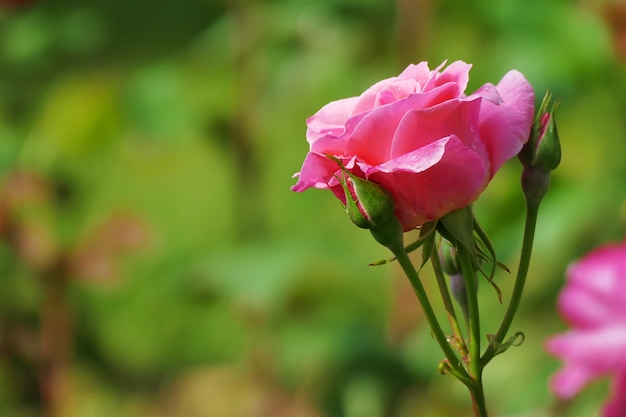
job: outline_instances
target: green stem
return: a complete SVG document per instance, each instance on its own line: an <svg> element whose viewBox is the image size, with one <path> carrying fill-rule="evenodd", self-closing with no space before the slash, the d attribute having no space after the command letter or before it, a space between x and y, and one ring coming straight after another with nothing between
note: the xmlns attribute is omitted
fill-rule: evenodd
<svg viewBox="0 0 626 417"><path fill-rule="evenodd" d="M451 370L455 376L469 388L475 383L469 376L463 367L461 366L458 358L448 342L447 338L443 332L416 270L403 247L392 249L396 257L398 262L409 279L416 294L428 323L435 338L446 357Z"/></svg>
<svg viewBox="0 0 626 417"><path fill-rule="evenodd" d="M463 277L465 283L469 315L468 319L469 323L469 339L470 363L469 361L470 374L474 379L479 380L482 370L480 363L480 321L477 295L476 280L476 275L470 252L462 245L458 245L457 250L458 258L460 262Z"/></svg>
<svg viewBox="0 0 626 417"><path fill-rule="evenodd" d="M488 417L488 415L486 407L486 403L484 395L484 391L482 383L482 376L480 376L475 382L474 388L470 388L470 392L472 399L474 413L476 417Z"/></svg>
<svg viewBox="0 0 626 417"><path fill-rule="evenodd" d="M486 366L497 353L496 348L497 344L502 343L511 325L520 303L524 288L529 267L536 225L539 206L539 201L527 201L526 206L526 217L521 255L516 279L510 301L503 319L499 328L494 338L494 343L490 345L481 359L482 367Z"/></svg>
<svg viewBox="0 0 626 417"><path fill-rule="evenodd" d="M469 326L469 374L473 381L472 386L468 386L471 394L475 415L477 417L487 417L484 390L482 383L482 373L483 367L481 363L480 356L481 347L480 342L481 335L480 330L480 320L477 293L477 286L476 273L470 252L464 245L457 245L457 252L466 289L467 300L469 317L468 316Z"/></svg>
<svg viewBox="0 0 626 417"><path fill-rule="evenodd" d="M446 310L449 322L460 354L465 357L469 354L464 339L463 334L460 328L453 304L450 295L443 270L441 264L437 251L433 250L430 257L433 268L441 295L445 310Z"/></svg>

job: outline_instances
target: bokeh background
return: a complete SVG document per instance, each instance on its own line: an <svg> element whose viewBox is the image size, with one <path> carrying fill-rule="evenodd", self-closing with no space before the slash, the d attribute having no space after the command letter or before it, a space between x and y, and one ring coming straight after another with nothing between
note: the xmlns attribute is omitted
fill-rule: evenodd
<svg viewBox="0 0 626 417"><path fill-rule="evenodd" d="M367 264L389 256L366 232L352 226L336 200L327 192L292 193L289 189L306 153L305 119L331 100L357 95L377 80L398 74L408 63L428 60L433 68L446 59L473 62L469 90L498 79L510 68L521 70L537 90L538 102L548 87L561 102L557 117L564 155L540 214L535 250L526 295L512 330L523 330L527 341L495 359L485 373L487 396L493 416L595 416L609 387L600 381L571 402L555 401L547 389L548 377L559 365L542 350L545 337L566 329L554 306L567 264L597 245L622 239L626 232L626 1L556 0L201 0L161 1L1 0L0 17L0 417L322 417L471 416L467 392L460 383L435 371L441 355L425 324L412 290L395 264L370 268ZM493 238L500 259L514 271L520 247L523 209L517 160L505 165L476 205L477 216ZM480 283L485 332L494 332L504 310L490 286ZM496 278L507 300L513 278L503 272Z"/></svg>

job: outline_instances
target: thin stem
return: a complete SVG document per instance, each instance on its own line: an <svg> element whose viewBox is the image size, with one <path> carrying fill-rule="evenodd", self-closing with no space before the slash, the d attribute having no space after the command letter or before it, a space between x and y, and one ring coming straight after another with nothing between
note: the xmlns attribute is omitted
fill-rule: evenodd
<svg viewBox="0 0 626 417"><path fill-rule="evenodd" d="M430 257L433 268L441 295L444 306L447 313L448 319L460 353L464 357L466 357L468 353L467 347L465 343L463 334L460 328L453 304L450 295L441 264L437 251L433 250Z"/></svg>
<svg viewBox="0 0 626 417"><path fill-rule="evenodd" d="M480 320L477 296L476 279L476 274L469 251L462 245L458 245L457 250L458 258L460 262L466 289L469 318L468 316L469 326L469 339L470 363L469 361L470 374L474 379L479 380L482 371L480 363Z"/></svg>
<svg viewBox="0 0 626 417"><path fill-rule="evenodd" d="M481 363L480 354L481 349L480 342L481 335L480 328L480 320L477 293L477 287L476 272L472 260L471 255L467 248L462 245L457 245L457 252L460 263L466 289L467 300L469 317L468 316L469 326L469 374L473 381L472 386L468 386L471 394L475 415L477 417L487 417L484 390L482 383L482 373L483 367Z"/></svg>
<svg viewBox="0 0 626 417"><path fill-rule="evenodd" d="M452 349L440 325L416 270L403 247L393 251L400 265L411 283L435 338L446 357L449 365L454 375L470 389L474 382L469 376L464 368L459 365L459 360L455 353Z"/></svg>
<svg viewBox="0 0 626 417"><path fill-rule="evenodd" d="M516 279L510 301L503 319L494 339L496 343L502 343L511 325L520 303L524 288L529 267L536 225L539 206L539 201L535 202L526 202L526 216L523 241L518 270ZM493 342L487 349L481 360L483 367L495 356L497 352Z"/></svg>
<svg viewBox="0 0 626 417"><path fill-rule="evenodd" d="M482 383L482 375L476 382L473 388L470 388L470 392L472 399L474 413L476 417L488 417L488 415L486 407L486 403L484 395L484 391Z"/></svg>

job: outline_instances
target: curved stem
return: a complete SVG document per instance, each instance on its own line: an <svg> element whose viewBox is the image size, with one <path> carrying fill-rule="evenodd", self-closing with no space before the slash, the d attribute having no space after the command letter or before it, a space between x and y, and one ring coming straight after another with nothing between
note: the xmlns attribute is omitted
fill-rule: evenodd
<svg viewBox="0 0 626 417"><path fill-rule="evenodd" d="M516 279L510 301L503 319L494 339L495 344L502 343L511 325L520 303L529 267L536 225L539 206L539 201L535 202L526 202L526 217L521 255ZM497 353L494 343L490 345L481 359L483 368Z"/></svg>
<svg viewBox="0 0 626 417"><path fill-rule="evenodd" d="M448 360L449 365L454 375L470 389L474 382L469 376L464 368L459 365L459 360L455 353L452 349L440 325L416 270L403 247L393 250L398 262L407 276L417 296L434 337Z"/></svg>

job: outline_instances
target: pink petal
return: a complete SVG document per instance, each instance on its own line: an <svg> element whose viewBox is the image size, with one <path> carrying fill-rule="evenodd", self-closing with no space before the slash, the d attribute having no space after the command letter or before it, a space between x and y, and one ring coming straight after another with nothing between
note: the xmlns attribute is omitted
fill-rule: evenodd
<svg viewBox="0 0 626 417"><path fill-rule="evenodd" d="M430 79L432 74L428 66L428 62L421 62L418 64L412 64L408 65L405 69L397 78L402 80L406 80L411 79L416 80L422 88Z"/></svg>
<svg viewBox="0 0 626 417"><path fill-rule="evenodd" d="M377 183L390 192L396 205L396 214L406 232L417 226L440 217L451 211L464 207L472 203L486 186L488 179L483 160L454 135L439 140L416 150L393 159L384 164L370 168L366 173L369 179ZM438 190L433 194L431 190Z"/></svg>
<svg viewBox="0 0 626 417"><path fill-rule="evenodd" d="M563 397L570 397L576 394L581 388L592 380L603 375L609 374L622 367L624 351L626 353L626 324L619 326L606 327L589 331L573 331L554 337L546 341L546 351L564 360L564 367L554 376L552 387L556 394Z"/></svg>
<svg viewBox="0 0 626 417"><path fill-rule="evenodd" d="M391 84L392 84L398 81L398 77L392 77L387 79L382 80L376 83L370 87L363 93L359 96L357 101L352 111L352 115L356 115L363 112L366 112L374 108L378 105L379 93Z"/></svg>
<svg viewBox="0 0 626 417"><path fill-rule="evenodd" d="M327 157L325 155L313 152L309 152L306 157L300 172L293 176L299 178L296 184L290 188L292 191L301 192L309 188L318 188L320 189L329 188L329 183L339 169L338 164Z"/></svg>
<svg viewBox="0 0 626 417"><path fill-rule="evenodd" d="M468 147L472 149L483 158L485 166L489 167L490 163L486 151L477 134L478 113L480 108L480 100L464 101L451 100L424 110L416 110L407 112L395 133L390 157L395 158L447 136L455 136L459 139Z"/></svg>
<svg viewBox="0 0 626 417"><path fill-rule="evenodd" d="M358 97L352 97L331 102L322 107L317 113L307 119L307 140L311 145L319 138L329 134L336 137L342 135L345 130L344 126L351 115L354 107L359 99Z"/></svg>
<svg viewBox="0 0 626 417"><path fill-rule="evenodd" d="M502 99L502 105L496 105L489 101L483 101L480 113L480 133L492 161L491 176L509 159L517 154L528 139L534 116L534 92L532 87L520 72L510 70L497 85L497 89Z"/></svg>
<svg viewBox="0 0 626 417"><path fill-rule="evenodd" d="M585 364L600 373L612 371L623 363L623 355L626 350L626 323L618 326L609 326L600 328L593 330L574 330L564 334L549 339L546 346L549 352L559 357L574 361L578 361Z"/></svg>
<svg viewBox="0 0 626 417"><path fill-rule="evenodd" d="M503 100L498 91L496 86L490 83L486 83L480 87L466 99L473 100L477 98L481 98L490 102L496 105L500 105L503 104Z"/></svg>
<svg viewBox="0 0 626 417"><path fill-rule="evenodd" d="M551 377L549 384L552 391L558 396L562 398L568 399L573 397L577 394L592 380L596 377L587 368L573 364L565 365L565 366Z"/></svg>
<svg viewBox="0 0 626 417"><path fill-rule="evenodd" d="M392 150L398 135L397 130L405 115L418 111L442 100L446 99L455 86L447 85L425 94L415 94L391 104L379 107L366 114L353 129L349 129L350 139L345 153L358 156L362 160L372 165L381 164L393 157L397 152ZM430 142L420 140L420 135L427 132L409 129L403 136L411 142L406 148L412 151L422 144ZM437 139L448 135L450 131L437 137ZM453 106L458 104L455 100L449 104ZM429 108L427 117L431 116Z"/></svg>
<svg viewBox="0 0 626 417"><path fill-rule="evenodd" d="M436 72L435 84L434 87L449 83L453 83L456 87L456 91L455 93L456 97L460 97L464 92L467 87L469 79L469 72L472 66L462 61L455 61L449 65L440 73Z"/></svg>
<svg viewBox="0 0 626 417"><path fill-rule="evenodd" d="M411 95L419 93L419 84L414 80L400 80L388 85L377 94L375 106L376 107L387 105L405 99Z"/></svg>
<svg viewBox="0 0 626 417"><path fill-rule="evenodd" d="M621 372L618 372L613 382L611 390L612 391L610 400L605 405L603 409L603 417L622 417L626 416L626 373L623 369Z"/></svg>
<svg viewBox="0 0 626 417"><path fill-rule="evenodd" d="M561 293L558 302L559 308L564 317L575 326L579 328L587 328L614 323L626 323L626 246L622 245L610 245L597 249L578 262L570 266L567 272L568 280L567 285Z"/></svg>

